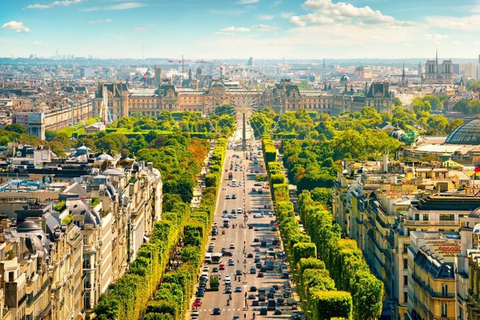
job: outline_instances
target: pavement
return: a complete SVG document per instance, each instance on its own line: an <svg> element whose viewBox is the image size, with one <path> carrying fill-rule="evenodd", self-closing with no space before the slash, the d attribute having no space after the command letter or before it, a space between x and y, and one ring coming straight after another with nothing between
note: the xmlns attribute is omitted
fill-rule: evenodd
<svg viewBox="0 0 480 320"><path fill-rule="evenodd" d="M261 176L266 174L263 156L258 154L261 149L256 147L252 129L247 126L247 145L252 147L246 152L241 151L242 140L242 127L239 121L238 129L229 141L229 147L227 151L223 176L214 223L218 226L218 236L210 241L215 246L212 254L221 252L222 247L231 252L232 256L223 256L221 262L225 264L225 269L218 272L221 278L219 291L208 291L209 281L207 285L207 290L202 298L202 305L197 308L199 312L198 319L234 319L235 315L242 319L290 319L293 312L298 311L287 305L287 298L284 305L277 307L282 311L282 315L274 315L274 311L268 311L267 315L260 316L260 308L267 306L267 302L259 302L259 306L253 306L253 301L258 299L258 292L249 292L250 287L255 286L259 289L264 289L268 292L276 284L279 288L275 293L275 300L284 294L283 286L286 280L281 278L280 266L283 262L282 247L278 245L272 246L272 240L280 238L278 231L271 230L276 216L269 216L268 212L274 212L267 181L261 186L254 186L256 174L249 171L258 169ZM257 277L260 270L256 268L256 274L250 274L250 266L255 266L254 258L247 258L247 253L259 254L263 265L267 259L267 251L271 246L277 254L273 270L267 270L264 277ZM227 305L230 295L225 293L225 285L224 280L226 275L230 275L232 282L232 288L231 299ZM228 172L231 172L238 185L241 181L242 186L233 187L228 179ZM223 228L224 222L228 216L221 217L225 209L230 215L228 228ZM215 274L212 269L220 264L204 264L202 268L206 266L210 275ZM245 157L251 153L257 155L258 165ZM243 214L231 214L231 209L242 209ZM213 315L213 309L217 307L221 309L221 315ZM235 280L236 270L241 270L240 280ZM264 190L262 194L252 192L252 188ZM227 262L231 257L234 262L234 266L228 266ZM253 218L260 212L267 213L263 217ZM255 294L255 299L245 299L246 295ZM237 199L226 199L228 194L231 198L234 193ZM236 287L240 287L241 292L235 292ZM192 315L188 312L187 319L191 319ZM262 247L260 242L266 242L266 246ZM230 249L231 243L236 248ZM239 164L235 172L236 163ZM252 225L252 230L247 226Z"/></svg>

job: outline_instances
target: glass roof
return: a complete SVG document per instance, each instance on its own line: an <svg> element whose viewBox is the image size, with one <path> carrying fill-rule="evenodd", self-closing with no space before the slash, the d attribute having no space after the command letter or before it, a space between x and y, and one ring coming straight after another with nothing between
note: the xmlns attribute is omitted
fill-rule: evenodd
<svg viewBox="0 0 480 320"><path fill-rule="evenodd" d="M448 137L444 143L451 144L474 145L480 145L480 119L475 119L456 128Z"/></svg>

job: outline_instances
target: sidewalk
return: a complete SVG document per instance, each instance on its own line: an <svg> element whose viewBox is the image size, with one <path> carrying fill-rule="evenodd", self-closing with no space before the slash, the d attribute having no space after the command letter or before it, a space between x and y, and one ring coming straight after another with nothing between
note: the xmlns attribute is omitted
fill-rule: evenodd
<svg viewBox="0 0 480 320"><path fill-rule="evenodd" d="M206 157L204 160L204 164L199 174L198 173L196 181L197 183L193 191L193 197L191 201L191 208L198 208L200 205L201 201L202 189L203 189L202 184L204 180L205 175L209 172L209 165L208 167L209 158L212 154L214 147L215 146L211 146L211 148Z"/></svg>

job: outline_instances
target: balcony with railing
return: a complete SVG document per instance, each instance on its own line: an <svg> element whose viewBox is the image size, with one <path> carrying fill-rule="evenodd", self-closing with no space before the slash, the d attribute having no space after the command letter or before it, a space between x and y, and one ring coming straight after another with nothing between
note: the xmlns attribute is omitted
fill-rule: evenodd
<svg viewBox="0 0 480 320"><path fill-rule="evenodd" d="M412 277L415 282L425 291L433 298L448 299L452 299L452 301L455 297L455 293L442 292L442 293L434 291L434 290L423 281L415 274L412 274Z"/></svg>

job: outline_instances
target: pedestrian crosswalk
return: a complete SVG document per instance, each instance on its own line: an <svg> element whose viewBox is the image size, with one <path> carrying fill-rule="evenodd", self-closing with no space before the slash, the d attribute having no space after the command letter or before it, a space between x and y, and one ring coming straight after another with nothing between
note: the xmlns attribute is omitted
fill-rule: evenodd
<svg viewBox="0 0 480 320"><path fill-rule="evenodd" d="M224 312L237 311L241 311L244 309L240 308L222 308L221 311ZM204 312L211 312L214 310L210 309L200 309L197 311Z"/></svg>

